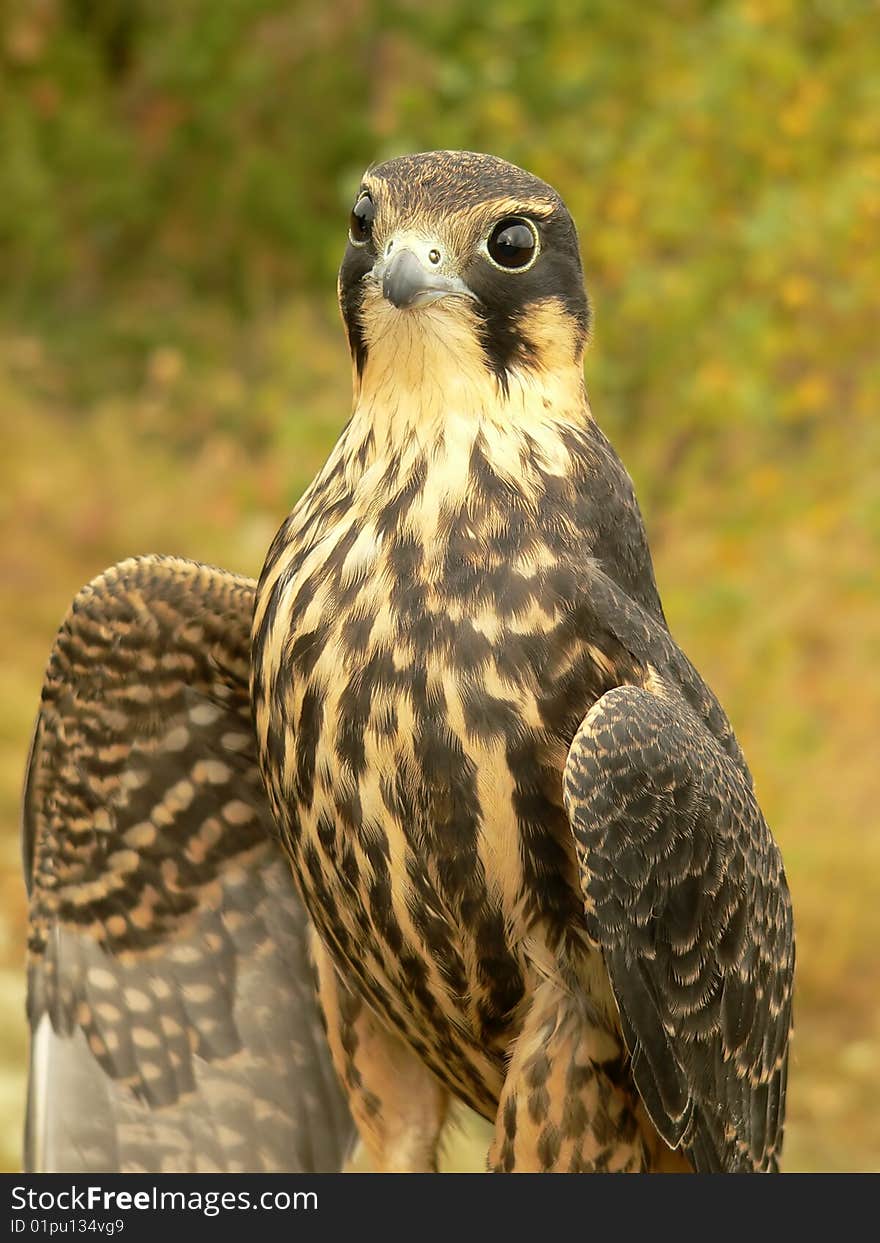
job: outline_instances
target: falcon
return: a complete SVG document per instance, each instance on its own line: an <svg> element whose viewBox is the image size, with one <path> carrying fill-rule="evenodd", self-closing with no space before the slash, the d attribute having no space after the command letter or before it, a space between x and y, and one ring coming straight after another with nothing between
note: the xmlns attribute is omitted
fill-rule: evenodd
<svg viewBox="0 0 880 1243"><path fill-rule="evenodd" d="M749 770L720 704L669 634L632 482L590 413L581 367L590 321L574 224L556 191L524 171L489 155L444 151L399 158L368 169L356 195L337 289L353 362L354 410L326 464L279 530L259 579L252 636L251 688L260 764L275 821L318 936L315 951L330 1048L360 1132L379 1170L432 1170L449 1098L461 1098L495 1125L488 1166L494 1171L776 1171L782 1142L794 954L791 903L779 852L758 805Z"/></svg>
<svg viewBox="0 0 880 1243"><path fill-rule="evenodd" d="M238 576L174 558L146 557L116 565L78 592L58 633L49 662L28 768L23 809L23 863L29 892L28 1014L32 1035L23 1168L32 1172L333 1171L341 1167L354 1132L321 1026L308 954L308 922L277 839L257 766L248 688L249 638L255 584Z"/></svg>

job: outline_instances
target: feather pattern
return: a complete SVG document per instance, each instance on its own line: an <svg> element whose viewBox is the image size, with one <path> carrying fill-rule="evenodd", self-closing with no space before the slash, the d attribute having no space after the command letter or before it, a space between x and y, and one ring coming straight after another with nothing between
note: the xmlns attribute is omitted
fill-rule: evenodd
<svg viewBox="0 0 880 1243"><path fill-rule="evenodd" d="M781 860L742 767L716 741L680 695L653 679L649 687L624 686L610 690L589 710L570 747L564 774L565 799L577 846L589 935L603 950L636 1083L653 1121L669 1144L684 1149L698 1172L777 1169L782 1136L794 954L791 906Z"/></svg>
<svg viewBox="0 0 880 1243"><path fill-rule="evenodd" d="M117 565L79 592L59 633L49 663L28 768L23 815L23 847L30 898L28 1014L33 1036L24 1164L33 1171L339 1170L352 1132L321 1028L307 948L307 921L279 846L256 765L248 689L248 640L254 585L246 579L174 558L147 557Z"/></svg>

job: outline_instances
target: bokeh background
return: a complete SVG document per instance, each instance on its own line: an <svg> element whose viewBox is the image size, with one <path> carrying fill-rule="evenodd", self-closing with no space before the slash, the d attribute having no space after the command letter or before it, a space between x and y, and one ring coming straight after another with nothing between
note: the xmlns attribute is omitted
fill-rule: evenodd
<svg viewBox="0 0 880 1243"><path fill-rule="evenodd" d="M751 762L762 804L784 852L796 910L799 975L784 1168L815 1171L880 1169L880 761L880 428L880 7L869 0L482 0L333 0L7 0L0 18L0 686L0 1166L17 1168L25 1078L23 975L25 907L17 844L20 784L46 656L68 600L82 583L119 557L150 551L176 553L256 574L276 526L323 459L350 409L349 365L335 306L335 279L351 198L367 162L410 150L452 146L492 151L524 165L560 188L577 222L597 321L586 372L595 414L628 463L645 511L667 613L676 636L724 702Z"/></svg>

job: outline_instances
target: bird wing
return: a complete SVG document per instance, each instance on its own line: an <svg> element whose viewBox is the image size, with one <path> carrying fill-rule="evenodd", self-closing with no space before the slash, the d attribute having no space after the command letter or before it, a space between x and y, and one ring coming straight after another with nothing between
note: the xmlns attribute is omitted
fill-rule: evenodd
<svg viewBox="0 0 880 1243"><path fill-rule="evenodd" d="M589 935L603 950L636 1085L655 1126L668 1143L685 1151L697 1172L777 1169L783 1127L794 954L791 904L780 857L741 763L707 730L682 695L653 678L645 686L623 685L603 693L585 716L570 747L564 772L564 798L576 845Z"/></svg>
<svg viewBox="0 0 880 1243"><path fill-rule="evenodd" d="M252 581L179 559L150 557L120 563L79 592L57 636L48 667L25 783L22 850L29 893L28 1015L32 1033L24 1163L28 1171L331 1171L340 1169L353 1133L320 1024L307 948L308 923L281 852L257 766L248 684Z"/></svg>

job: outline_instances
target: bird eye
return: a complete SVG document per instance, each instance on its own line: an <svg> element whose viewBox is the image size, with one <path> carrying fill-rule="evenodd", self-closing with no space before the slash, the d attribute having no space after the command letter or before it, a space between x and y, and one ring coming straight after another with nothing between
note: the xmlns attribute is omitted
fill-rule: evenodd
<svg viewBox="0 0 880 1243"><path fill-rule="evenodd" d="M363 193L351 211L349 233L351 242L356 246L363 246L369 241L372 235L372 226L375 215L375 207L372 199L368 193Z"/></svg>
<svg viewBox="0 0 880 1243"><path fill-rule="evenodd" d="M531 265L537 256L539 247L537 230L532 222L521 218L507 217L496 224L489 236L486 244L489 257L496 267L512 271L523 270Z"/></svg>

